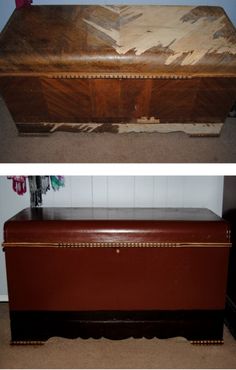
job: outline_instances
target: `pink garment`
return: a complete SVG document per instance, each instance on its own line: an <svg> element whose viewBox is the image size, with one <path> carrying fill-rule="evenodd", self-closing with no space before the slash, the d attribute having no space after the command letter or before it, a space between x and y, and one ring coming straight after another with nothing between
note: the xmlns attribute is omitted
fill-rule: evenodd
<svg viewBox="0 0 236 370"><path fill-rule="evenodd" d="M12 187L14 191L15 192L19 195L23 195L25 194L27 190L26 181L26 177L24 176L8 176L7 178L11 180L12 180Z"/></svg>
<svg viewBox="0 0 236 370"><path fill-rule="evenodd" d="M30 6L33 1L34 0L16 0L16 8L27 7L25 6Z"/></svg>

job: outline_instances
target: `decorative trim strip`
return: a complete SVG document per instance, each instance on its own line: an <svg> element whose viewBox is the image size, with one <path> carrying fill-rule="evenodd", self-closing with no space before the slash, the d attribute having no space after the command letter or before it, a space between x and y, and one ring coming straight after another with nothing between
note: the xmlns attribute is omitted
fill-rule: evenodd
<svg viewBox="0 0 236 370"><path fill-rule="evenodd" d="M192 344L195 345L222 345L224 344L224 340L194 340L189 342ZM11 341L10 344L13 345L43 345L46 343L43 341Z"/></svg>
<svg viewBox="0 0 236 370"><path fill-rule="evenodd" d="M195 345L222 345L224 344L224 340L194 340L189 342L192 344Z"/></svg>
<svg viewBox="0 0 236 370"><path fill-rule="evenodd" d="M88 247L93 248L99 247L104 248L167 248L200 247L229 247L228 243L180 243L164 242L160 243L144 242L112 242L90 243L66 243L62 242L64 243L59 243L58 247L75 248L84 248Z"/></svg>
<svg viewBox="0 0 236 370"><path fill-rule="evenodd" d="M191 340L189 341L191 344L198 345L220 345L224 344L224 340ZM15 341L11 341L10 344L13 345L28 345L32 346L39 345L43 345L46 343L42 341L36 341L38 340L32 341L28 340L17 340Z"/></svg>
<svg viewBox="0 0 236 370"><path fill-rule="evenodd" d="M42 341L11 341L10 344L13 345L43 345L46 343Z"/></svg>
<svg viewBox="0 0 236 370"><path fill-rule="evenodd" d="M48 76L48 78L55 79L192 79L192 75L184 75L158 74L148 74L150 73L145 74L123 73L108 73L110 74L104 73L69 73L65 74L61 73L62 74L54 74L50 76Z"/></svg>
<svg viewBox="0 0 236 370"><path fill-rule="evenodd" d="M84 79L82 78L91 79L95 79L99 78L106 79L183 79L202 78L200 77L209 78L236 78L236 73L211 73L213 74L205 73L198 73L190 74L182 75L184 74L158 73L146 73L140 74L129 72L131 73L113 72L108 73L104 72L99 73L85 72L77 72L73 71L69 72L35 72L4 72L0 71L0 77L37 77L46 78L69 79Z"/></svg>
<svg viewBox="0 0 236 370"><path fill-rule="evenodd" d="M14 247L49 247L64 248L192 248L190 247L199 248L213 247L222 248L228 248L233 245L230 243L194 243L188 242L184 243L164 242L107 242L75 242L77 243L69 242L48 243L32 242L6 242L2 244L3 248Z"/></svg>

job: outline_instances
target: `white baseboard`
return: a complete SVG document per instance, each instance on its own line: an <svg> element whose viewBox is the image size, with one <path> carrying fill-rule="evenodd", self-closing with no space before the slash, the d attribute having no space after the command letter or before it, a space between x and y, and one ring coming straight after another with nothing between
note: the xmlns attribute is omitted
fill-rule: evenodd
<svg viewBox="0 0 236 370"><path fill-rule="evenodd" d="M8 302L8 295L0 295L0 302Z"/></svg>

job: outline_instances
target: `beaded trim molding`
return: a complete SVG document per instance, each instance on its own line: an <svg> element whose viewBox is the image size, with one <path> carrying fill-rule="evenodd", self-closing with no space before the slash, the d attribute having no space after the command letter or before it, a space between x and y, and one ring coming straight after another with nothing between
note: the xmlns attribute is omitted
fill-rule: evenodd
<svg viewBox="0 0 236 370"><path fill-rule="evenodd" d="M13 345L43 345L46 343L43 341L11 341L10 344Z"/></svg>
<svg viewBox="0 0 236 370"><path fill-rule="evenodd" d="M180 79L205 78L234 78L236 77L235 73L221 73L211 74L202 72L197 72L193 74L185 74L163 73L154 72L154 73L142 73L114 72L106 73L108 72L102 72L98 73L94 72L77 72L73 71L69 72L32 72L4 72L0 71L0 77L39 77L43 78L64 79Z"/></svg>
<svg viewBox="0 0 236 370"><path fill-rule="evenodd" d="M194 340L189 342L192 344L197 345L222 345L224 344L224 340Z"/></svg>
<svg viewBox="0 0 236 370"><path fill-rule="evenodd" d="M74 243L68 242L49 243L31 242L12 242L8 243L6 242L2 244L3 248L14 247L44 247L67 248L192 248L190 247L199 248L213 247L216 248L227 248L233 245L230 243L192 243L188 242L184 243L162 242L157 243L153 242L78 242Z"/></svg>
<svg viewBox="0 0 236 370"><path fill-rule="evenodd" d="M103 73L98 73L100 74L94 73L69 73L67 74L57 74L49 76L48 77L48 78L57 79L190 79L194 78L190 75L170 75L166 74L162 75L154 74L135 74L129 73L131 74L123 73L109 73L111 74Z"/></svg>
<svg viewBox="0 0 236 370"><path fill-rule="evenodd" d="M13 73L5 72L0 72L0 77L37 77L53 79L191 79L195 77L203 77L201 74L194 76L189 74L183 75L184 74L154 73L140 73L112 72L109 73L105 72L95 73L97 72L75 72L70 72L11 72Z"/></svg>
<svg viewBox="0 0 236 370"><path fill-rule="evenodd" d="M224 340L195 340L191 341L191 339L189 342L194 345L222 345L224 344ZM11 341L10 344L13 345L43 345L46 343L43 341Z"/></svg>

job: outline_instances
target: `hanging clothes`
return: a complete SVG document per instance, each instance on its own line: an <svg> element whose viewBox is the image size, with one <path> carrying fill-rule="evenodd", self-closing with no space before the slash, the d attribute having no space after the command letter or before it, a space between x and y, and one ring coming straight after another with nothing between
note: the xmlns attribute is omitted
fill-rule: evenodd
<svg viewBox="0 0 236 370"><path fill-rule="evenodd" d="M29 188L30 194L30 203L31 207L38 207L42 206L43 200L42 195L45 195L51 188L51 186L54 191L58 191L60 188L65 186L65 180L64 176L28 176ZM26 193L27 189L26 182L27 176L10 176L6 178L13 180L12 181L12 188L18 195L22 195Z"/></svg>
<svg viewBox="0 0 236 370"><path fill-rule="evenodd" d="M29 176L28 179L29 183L30 195L30 203L31 207L37 207L42 206L42 197L43 193L45 195L48 190L50 190L50 181L49 176Z"/></svg>
<svg viewBox="0 0 236 370"><path fill-rule="evenodd" d="M64 176L50 176L51 182L52 187L54 191L57 191L61 188L59 187L64 187L65 185L65 180Z"/></svg>
<svg viewBox="0 0 236 370"><path fill-rule="evenodd" d="M25 176L8 176L7 178L11 180L12 180L12 185L13 191L17 193L19 195L24 195L26 193L27 189L26 181L27 177Z"/></svg>
<svg viewBox="0 0 236 370"><path fill-rule="evenodd" d="M16 8L20 8L24 7L29 6L32 4L33 0L18 0L14 1L16 2Z"/></svg>

